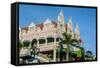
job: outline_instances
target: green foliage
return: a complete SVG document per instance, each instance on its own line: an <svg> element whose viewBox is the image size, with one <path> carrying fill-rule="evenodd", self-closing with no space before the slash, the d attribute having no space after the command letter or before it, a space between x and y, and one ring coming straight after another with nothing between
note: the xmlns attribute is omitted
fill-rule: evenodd
<svg viewBox="0 0 100 68"><path fill-rule="evenodd" d="M21 47L23 46L21 41L19 39L19 48L23 48Z"/></svg>
<svg viewBox="0 0 100 68"><path fill-rule="evenodd" d="M70 44L71 40L71 35L69 33L68 35L66 31L64 34L63 32L63 38L60 38L62 44Z"/></svg>
<svg viewBox="0 0 100 68"><path fill-rule="evenodd" d="M85 52L87 57L92 57L93 55L93 53L91 51L87 51Z"/></svg>
<svg viewBox="0 0 100 68"><path fill-rule="evenodd" d="M25 47L29 47L30 41L26 40L24 41L23 42L23 46Z"/></svg>
<svg viewBox="0 0 100 68"><path fill-rule="evenodd" d="M83 56L81 57L84 58L84 49L82 47L75 45L80 43L79 40L73 39L72 40L72 35L67 33L68 32L64 32L63 34L63 38L60 38L61 42L59 43L64 44L67 46L66 54L67 53L69 57L68 58L67 60L70 61L72 56L71 55L72 50L71 52L71 46L77 47L81 50L77 52L76 51L76 56L79 57Z"/></svg>
<svg viewBox="0 0 100 68"><path fill-rule="evenodd" d="M82 55L81 50L77 51L72 52L77 55L75 56L77 57L81 57Z"/></svg>

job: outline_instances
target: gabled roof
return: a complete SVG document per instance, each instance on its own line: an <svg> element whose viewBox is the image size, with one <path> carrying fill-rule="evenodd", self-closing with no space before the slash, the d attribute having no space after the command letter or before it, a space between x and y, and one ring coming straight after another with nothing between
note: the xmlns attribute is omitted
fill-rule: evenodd
<svg viewBox="0 0 100 68"><path fill-rule="evenodd" d="M28 27L35 27L35 25L33 21Z"/></svg>
<svg viewBox="0 0 100 68"><path fill-rule="evenodd" d="M26 32L29 30L28 27L24 27L23 29L22 27L22 32L24 30Z"/></svg>
<svg viewBox="0 0 100 68"><path fill-rule="evenodd" d="M50 19L48 17L44 22L43 24L49 24L47 23L51 24L52 23Z"/></svg>
<svg viewBox="0 0 100 68"><path fill-rule="evenodd" d="M43 28L43 24L39 24L35 26L38 27L42 30Z"/></svg>

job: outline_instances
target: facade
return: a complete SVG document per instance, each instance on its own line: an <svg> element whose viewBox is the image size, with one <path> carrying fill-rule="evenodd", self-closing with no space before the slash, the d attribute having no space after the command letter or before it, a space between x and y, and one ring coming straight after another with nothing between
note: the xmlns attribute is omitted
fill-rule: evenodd
<svg viewBox="0 0 100 68"><path fill-rule="evenodd" d="M36 44L37 48L41 49L38 51L40 52L40 56L42 56L50 60L51 61L55 61L53 62L58 61L59 61L57 50L57 49L59 46L60 39L58 38L61 38L63 33L66 31L72 35L72 38L80 39L80 33L79 29L78 24L76 26L74 31L73 29L71 17L68 22L65 22L64 18L63 11L61 10L58 16L58 18L56 22L55 21L51 21L48 17L43 23L39 24L35 24L33 21L28 27L20 28L19 29L19 40L23 41L27 40L32 41L34 39L38 40L37 41L37 46ZM72 49L77 51L79 49L74 47L72 47L74 48ZM63 45L66 49L67 47ZM51 58L48 58L49 57Z"/></svg>

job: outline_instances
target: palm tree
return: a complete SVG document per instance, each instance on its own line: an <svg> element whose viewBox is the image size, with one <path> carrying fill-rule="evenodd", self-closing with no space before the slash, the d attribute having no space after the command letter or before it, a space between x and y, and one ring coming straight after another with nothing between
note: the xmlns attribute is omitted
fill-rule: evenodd
<svg viewBox="0 0 100 68"><path fill-rule="evenodd" d="M60 57L60 62L62 62L63 58L63 47L62 42L59 43L60 47L59 45L60 51L60 55L59 53Z"/></svg>
<svg viewBox="0 0 100 68"><path fill-rule="evenodd" d="M67 45L67 48L66 55L67 53L66 57L67 61L71 61L71 54L70 56L71 52L70 46L71 48L71 46L74 42L79 43L79 41L75 39L72 39L72 35L67 33L68 32L65 32L61 35L63 35L63 38L59 39L62 41L60 43Z"/></svg>

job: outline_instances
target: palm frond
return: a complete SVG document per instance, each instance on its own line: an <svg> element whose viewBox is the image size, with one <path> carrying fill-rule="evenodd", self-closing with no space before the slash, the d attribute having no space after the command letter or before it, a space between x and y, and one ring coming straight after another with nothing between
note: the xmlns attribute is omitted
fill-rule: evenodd
<svg viewBox="0 0 100 68"><path fill-rule="evenodd" d="M66 40L65 40L61 38L60 37L61 42L59 43L66 44L67 43Z"/></svg>
<svg viewBox="0 0 100 68"><path fill-rule="evenodd" d="M78 43L80 43L79 40L73 39L69 42L72 43L80 44Z"/></svg>
<svg viewBox="0 0 100 68"><path fill-rule="evenodd" d="M69 43L71 39L71 35L69 34L66 33L68 32L65 32L61 35L63 35L63 38L60 40L63 41L67 44Z"/></svg>

